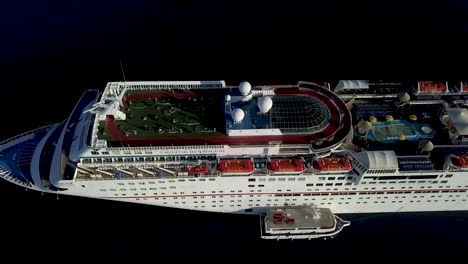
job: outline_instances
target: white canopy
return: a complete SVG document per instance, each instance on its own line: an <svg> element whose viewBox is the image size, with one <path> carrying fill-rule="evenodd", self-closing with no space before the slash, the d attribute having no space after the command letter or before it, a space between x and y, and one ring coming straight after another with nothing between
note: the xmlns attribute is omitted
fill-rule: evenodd
<svg viewBox="0 0 468 264"><path fill-rule="evenodd" d="M394 151L363 151L365 152L360 152L355 155L368 169L373 170L381 170L394 169L398 169L398 162L397 157Z"/></svg>
<svg viewBox="0 0 468 264"><path fill-rule="evenodd" d="M468 110L465 108L446 108L447 113L454 126L460 135L468 135Z"/></svg>
<svg viewBox="0 0 468 264"><path fill-rule="evenodd" d="M369 85L367 81L363 80L340 80L337 85L335 89L335 91L341 90L344 89L368 89L369 87Z"/></svg>

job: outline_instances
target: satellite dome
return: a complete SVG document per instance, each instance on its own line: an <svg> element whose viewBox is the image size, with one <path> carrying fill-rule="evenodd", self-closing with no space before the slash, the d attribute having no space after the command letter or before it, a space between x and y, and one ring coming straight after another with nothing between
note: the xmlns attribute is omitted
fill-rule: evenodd
<svg viewBox="0 0 468 264"><path fill-rule="evenodd" d="M239 86L239 90L242 95L244 96L249 94L251 90L251 84L248 82L241 82Z"/></svg>
<svg viewBox="0 0 468 264"><path fill-rule="evenodd" d="M231 95L227 94L225 97L225 101L228 102L232 101L231 100Z"/></svg>
<svg viewBox="0 0 468 264"><path fill-rule="evenodd" d="M402 92L404 93L399 93L397 96L401 103L404 103L410 101L411 98L410 97L408 93L406 92Z"/></svg>
<svg viewBox="0 0 468 264"><path fill-rule="evenodd" d="M432 142L428 140L422 140L419 142L419 146L420 146L422 151L429 152L433 150L434 146Z"/></svg>
<svg viewBox="0 0 468 264"><path fill-rule="evenodd" d="M369 121L361 120L358 124L358 132L363 135L364 134L372 129L372 125Z"/></svg>
<svg viewBox="0 0 468 264"><path fill-rule="evenodd" d="M231 116L235 123L238 123L242 121L245 116L245 114L243 110L239 108L234 109L231 113Z"/></svg>
<svg viewBox="0 0 468 264"><path fill-rule="evenodd" d="M429 134L433 131L432 130L431 128L427 126L423 126L422 128L421 126L421 132L422 130L425 134Z"/></svg>
<svg viewBox="0 0 468 264"><path fill-rule="evenodd" d="M362 120L358 123L358 127L366 131L368 131L372 129L372 124L368 121Z"/></svg>
<svg viewBox="0 0 468 264"><path fill-rule="evenodd" d="M260 112L262 113L266 113L272 108L273 102L271 98L267 96L263 96L260 98L259 99L257 104Z"/></svg>

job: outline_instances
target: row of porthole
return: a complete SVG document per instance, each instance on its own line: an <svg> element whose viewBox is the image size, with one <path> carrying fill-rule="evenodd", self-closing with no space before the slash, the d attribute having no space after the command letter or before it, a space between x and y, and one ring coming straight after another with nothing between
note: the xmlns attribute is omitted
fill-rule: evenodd
<svg viewBox="0 0 468 264"><path fill-rule="evenodd" d="M205 194L207 195L199 196L195 196L191 198L195 199L199 198L202 199L211 197L212 198L216 198L216 195ZM353 197L359 197L359 199L363 199L363 195L366 195L366 200L370 198L369 194L362 194L358 196L353 196L347 195L349 200ZM234 196L243 197L240 195L232 195L226 196L222 195L218 195L218 198L225 198L232 197L230 198L236 197ZM114 196L120 196L118 195L126 196L126 194L124 193L114 193ZM140 195L146 195L146 193L134 193L133 195L137 196ZM318 196L331 196L330 194L324 193L325 194L317 195ZM385 195L385 193L372 193L374 194L381 195ZM311 194L305 194L301 197L311 196ZM166 195L166 193L161 192L159 195ZM394 198L398 199L399 197L398 196L390 197L390 198ZM175 192L171 194L173 195L177 195L179 193ZM267 197L274 197L270 193ZM382 198L380 197L382 196L374 196L378 199ZM385 199L389 198L389 196L384 196L386 197L382 197ZM151 195L158 195L158 194L159 193L154 193ZM459 193L458 195L455 195L455 197L460 197ZM424 195L420 195L421 198L425 197ZM401 196L402 199L406 198L405 196ZM184 195L184 192L180 192L180 194ZM447 197L452 197L453 195L451 194ZM264 195L262 195L257 195L257 197L260 197ZM105 189L100 189L101 191L105 191ZM111 191L116 191L115 189L111 189ZM200 194L204 194L204 192L200 192ZM438 195L438 197L442 197L442 195ZM430 197L435 197L435 194ZM251 198L254 195L250 195ZM415 199L418 196L414 196ZM176 197L172 197L176 199L178 198ZM344 200L344 197L340 198ZM275 195L277 198L278 196L279 195ZM290 197L288 196L284 196L285 197ZM133 190L134 191L137 189ZM279 196L280 197L283 195ZM301 195L296 195L299 196Z"/></svg>
<svg viewBox="0 0 468 264"><path fill-rule="evenodd" d="M175 189L178 187L174 186L169 186L170 189ZM168 187L159 187L159 189L164 190ZM99 191L108 191L105 189L99 189ZM151 190L156 190L156 188L148 188ZM108 189L111 191L116 191L116 189ZM140 188L140 190L146 190L146 188ZM126 191L126 189L120 189L120 191ZM390 187L389 191L390 190L394 189L394 187ZM386 186L382 188L385 190L387 190ZM372 187L371 190L375 190L376 188ZM320 189L315 189L315 191L320 191ZM218 193L223 193L223 191L218 191ZM307 191L312 191L312 189L308 189ZM250 190L250 192L254 192L255 190ZM421 189L425 188L426 187L422 186ZM450 188L450 186L446 186L446 188ZM413 189L413 187L409 187L409 189ZM368 190L368 188L364 188L364 190ZM212 191L212 193L216 193L216 191ZM347 188L345 188L345 190L350 190ZM241 190L239 190L239 192L244 192ZM357 188L353 188L354 191ZM330 191L330 189L327 189L327 191ZM232 189L230 192L234 192ZM259 192L261 192L261 190L257 190ZM137 190L135 189L129 189L132 190ZM444 186L439 186L440 188ZM339 190L335 188L334 190ZM192 192L195 194L196 194L196 192ZM258 187L263 187L263 185L261 186ZM286 191L290 191L292 190L288 190ZM277 190L280 191L282 190Z"/></svg>
<svg viewBox="0 0 468 264"><path fill-rule="evenodd" d="M401 198L397 196L398 197L390 197L390 198L399 199L404 199L408 198L406 196L402 196ZM160 198L156 197L155 196L154 200L158 200L160 199L165 200L169 198L164 197ZM377 197L377 199L384 198L384 199L388 199L389 197ZM326 201L327 199L328 198L324 198L320 200L322 201ZM420 196L420 198L428 198L430 197ZM348 201L349 200L353 199L351 197L347 197ZM359 197L359 201L360 200L364 199L364 197ZM344 201L345 197L344 197L343 197L339 199ZM308 201L309 199L310 198L305 198L304 201ZM314 201L316 200L315 198L311 198L310 200ZM213 200L212 199L212 203L215 203L217 201ZM437 197L442 198L442 194ZM460 195L455 196L459 199ZM413 196L413 199L418 197L417 196ZM435 198L435 196L431 196L430 198ZM185 199L185 197L180 197L181 199ZM278 199L274 199L274 201L279 201ZM122 194L122 196L126 196L126 194ZM174 200L178 199L174 196ZM366 197L366 199L370 199L370 197ZM331 198L328 200L332 200L335 198ZM289 199L285 199L285 201L289 201ZM297 199L293 199L293 201L297 201ZM118 196L118 193L113 195ZM461 200L466 202L466 199ZM222 200L218 201L221 202L225 202ZM238 200L239 203L243 200ZM141 195L147 195L143 193L142 193ZM234 200L229 201L233 203ZM139 195L137 193L133 195ZM271 199L267 200L271 202ZM256 201L260 202L260 199ZM202 204L205 201L201 201ZM135 199L139 199L141 198L137 198ZM448 197L453 197L451 196L450 196ZM145 198L144 198L142 199L147 199ZM427 201L432 201L430 200L429 200ZM196 202L197 201L193 202L196 203Z"/></svg>
<svg viewBox="0 0 468 264"><path fill-rule="evenodd" d="M285 204L281 204L281 206L291 205L293 206L297 204L295 203L283 203ZM194 208L199 208L199 207L203 208L207 207L204 205L194 205ZM247 206L251 207L256 206L258 207L262 205L259 204L250 204ZM350 202L338 202L338 205L346 204L350 204ZM224 205L212 205L211 207L215 208L216 207L224 207ZM277 206L280 204L267 204L264 206ZM320 205L326 205L324 204L332 205L332 203L328 202L330 203L320 203ZM303 205L312 205L315 203L303 203ZM376 204L379 204L379 201L375 201L372 203ZM242 205L237 203L236 207L241 207ZM230 207L235 207L235 205L231 203ZM385 201L380 201L380 204L385 203ZM450 202L450 200L444 200L444 202ZM416 200L417 203L421 202L421 200ZM403 203L403 201L398 201L398 204L399 203ZM439 202L438 200L434 200L433 202ZM456 202L456 200L451 200L451 202ZM393 201L390 203L396 203L397 201ZM357 204L361 204L361 202L357 202L355 203ZM362 202L364 204L368 204L368 202ZM429 200L425 202L431 202L433 201ZM167 202L163 202L163 204L168 204ZM461 201L468 201L465 199ZM409 201L412 203L415 201ZM186 202L182 202L183 205ZM178 204L177 201L176 204Z"/></svg>
<svg viewBox="0 0 468 264"><path fill-rule="evenodd" d="M257 206L262 206L259 204L249 204L248 206L250 207ZM324 205L326 204L330 205L334 203L328 202L330 203L320 203L320 205ZM296 203L286 203L283 205L296 205ZM379 201L375 201L372 203L377 204L379 203ZM444 200L444 202L450 202L450 200ZM344 204L350 204L350 202L344 202ZM368 204L368 202L364 201L363 204ZM338 202L339 205L343 204L343 202ZM355 203L358 204L362 204L359 201ZM384 201L380 201L380 203L387 203ZM397 201L391 201L391 203L396 203ZM399 203L403 203L403 201L398 201L398 204ZM427 200L426 202L432 202L431 200ZM439 202L438 200L434 200L433 202ZM451 200L451 202L456 202L456 200ZM303 203L303 205L308 205L308 203ZM266 206L271 206L271 204L266 204ZM277 206L279 204L273 204L273 206ZM218 207L223 207L223 205L218 205ZM411 200L410 202L412 203L416 201ZM233 203L229 206L234 207ZM417 200L416 202L421 202L421 200ZM217 207L216 205L212 205L212 207ZM194 207L196 208L199 206L195 205ZM465 199L461 200L464 201L468 201ZM313 203L310 203L310 205L313 205ZM167 202L163 203L166 204L167 204ZM202 207L205 207L203 204ZM242 205L238 205L236 206L240 206Z"/></svg>
<svg viewBox="0 0 468 264"><path fill-rule="evenodd" d="M177 180L168 180L166 181L157 181L158 184L172 183L175 183L176 181ZM148 184L152 185L157 183L154 181L150 181L146 182L138 182L138 184L143 185ZM191 181L193 182L197 180L198 179L178 179L177 181L180 182ZM199 178L198 181L205 181L208 179L204 178ZM117 185L125 185L125 183L123 182L117 182ZM135 185L135 183L133 182L129 182L126 184L131 185ZM209 181L215 181L215 178L208 178Z"/></svg>

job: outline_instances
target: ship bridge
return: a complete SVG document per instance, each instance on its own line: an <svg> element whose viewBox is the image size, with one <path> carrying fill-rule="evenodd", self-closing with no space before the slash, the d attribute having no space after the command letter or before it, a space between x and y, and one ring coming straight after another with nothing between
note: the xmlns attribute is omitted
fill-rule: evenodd
<svg viewBox="0 0 468 264"><path fill-rule="evenodd" d="M47 126L24 133L0 143L0 176L8 181L24 187L35 188L35 181L30 170L30 165L34 155L35 150L42 140L53 128L53 126Z"/></svg>
<svg viewBox="0 0 468 264"><path fill-rule="evenodd" d="M86 139L88 133L85 129L89 128L91 114L83 114L83 111L90 107L98 98L99 94L99 90L88 90L82 96L70 116L66 121L37 129L17 136L0 143L0 176L13 183L33 189L45 191L57 191L62 189L57 186L59 181L66 178L67 175L73 176L75 171L74 161L69 158L77 149L87 148Z"/></svg>

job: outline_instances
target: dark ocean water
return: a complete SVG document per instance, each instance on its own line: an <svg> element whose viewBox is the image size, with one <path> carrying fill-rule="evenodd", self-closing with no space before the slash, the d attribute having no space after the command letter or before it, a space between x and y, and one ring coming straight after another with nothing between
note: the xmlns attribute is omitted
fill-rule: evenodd
<svg viewBox="0 0 468 264"><path fill-rule="evenodd" d="M468 31L468 4L464 1L376 1L326 1L315 3L256 1L86 1L0 1L0 60L2 124L0 138L4 139L25 131L65 119L86 88L103 88L108 81L122 80L119 61L123 63L127 80L201 80L206 79L247 80L257 83L305 80L350 79L413 79L430 78L453 79L466 78L468 73L465 39ZM57 260L67 256L101 255L110 260L143 257L239 256L246 257L252 255L263 258L287 257L294 260L303 255L308 262L330 259L350 261L379 261L393 258L405 261L408 257L423 259L463 257L468 244L468 213L387 214L354 222L334 240L320 241L263 241L259 238L258 217L204 213L72 197L55 197L25 190L0 181L0 223L2 227L0 253Z"/></svg>

